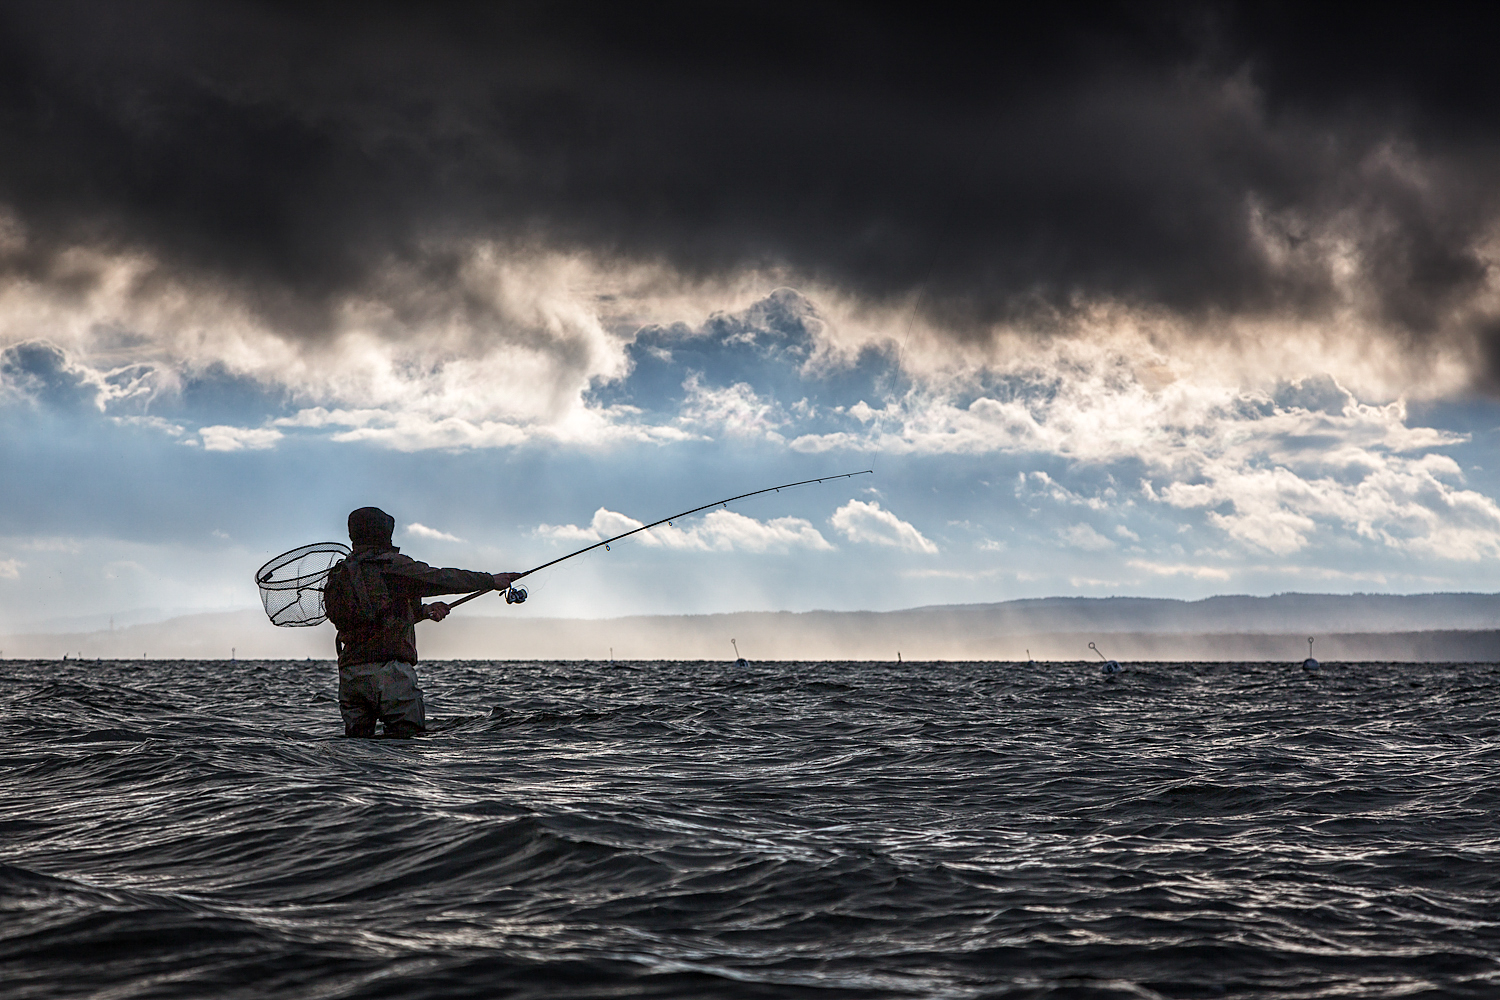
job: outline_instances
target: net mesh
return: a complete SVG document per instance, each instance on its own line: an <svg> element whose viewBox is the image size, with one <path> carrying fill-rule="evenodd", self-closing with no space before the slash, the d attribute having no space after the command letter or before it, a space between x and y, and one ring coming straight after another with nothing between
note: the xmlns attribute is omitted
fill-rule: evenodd
<svg viewBox="0 0 1500 1000"><path fill-rule="evenodd" d="M256 573L256 580L267 616L274 625L289 627L306 627L321 624L327 618L324 600L324 590L330 569L339 560L352 553L346 545L336 542L321 542L299 547L276 557L264 564Z"/></svg>

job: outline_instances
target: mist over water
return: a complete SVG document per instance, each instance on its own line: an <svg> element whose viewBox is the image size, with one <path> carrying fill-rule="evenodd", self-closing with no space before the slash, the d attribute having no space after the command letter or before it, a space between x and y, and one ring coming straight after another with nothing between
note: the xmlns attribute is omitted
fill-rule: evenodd
<svg viewBox="0 0 1500 1000"><path fill-rule="evenodd" d="M1417 994L1486 998L1500 993L1500 847L1495 832L1500 733L1493 665L1328 664L1315 674L1290 665L1146 663L1107 681L1093 664L632 662L430 662L420 667L435 732L417 741L344 740L328 661L0 662L0 844L0 977L8 997L1383 997Z"/></svg>

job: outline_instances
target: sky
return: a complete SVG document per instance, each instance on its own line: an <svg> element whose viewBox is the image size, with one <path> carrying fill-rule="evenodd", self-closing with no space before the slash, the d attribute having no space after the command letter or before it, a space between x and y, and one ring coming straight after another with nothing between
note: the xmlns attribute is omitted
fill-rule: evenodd
<svg viewBox="0 0 1500 1000"><path fill-rule="evenodd" d="M560 616L906 607L1039 596L1500 591L1500 88L1472 8L1371 6L1357 22L1297 4L1062 4L1021 16L822 3L381 5L10 2L0 12L0 630L254 606L253 570L278 551L343 535L348 510L372 503L395 515L402 550L440 566L517 571L683 508L783 482L868 469L873 474L760 497L665 527L538 574L524 608L475 601L476 613Z"/></svg>

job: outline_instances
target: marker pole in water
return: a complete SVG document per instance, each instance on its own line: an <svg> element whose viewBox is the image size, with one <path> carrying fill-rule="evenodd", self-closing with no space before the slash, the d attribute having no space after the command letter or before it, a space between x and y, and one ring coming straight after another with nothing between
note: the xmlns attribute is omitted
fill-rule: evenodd
<svg viewBox="0 0 1500 1000"><path fill-rule="evenodd" d="M873 473L872 469L851 473L826 476L766 488L708 503L652 522L593 544L532 568L516 576L512 583L541 570L603 546L607 551L611 543L641 532L702 511L754 496L815 483L819 483ZM507 603L522 603L525 599L525 591L512 588L506 592ZM449 603L449 608L456 607L491 591L485 590L473 593ZM513 599L512 594L521 595Z"/></svg>

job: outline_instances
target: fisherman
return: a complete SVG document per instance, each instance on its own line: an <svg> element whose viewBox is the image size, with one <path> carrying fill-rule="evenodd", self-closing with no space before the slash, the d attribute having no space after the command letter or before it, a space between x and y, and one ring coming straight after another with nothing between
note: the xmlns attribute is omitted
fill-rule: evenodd
<svg viewBox="0 0 1500 1000"><path fill-rule="evenodd" d="M519 575L435 568L401 554L391 542L396 520L377 507L363 507L350 513L347 524L353 552L331 568L324 597L329 619L338 627L339 703L347 737L374 737L377 719L384 724L384 735L405 738L425 731L425 708L415 669L417 656L414 623L425 620L442 621L451 610L444 602L421 603L422 598L448 594L507 589Z"/></svg>

